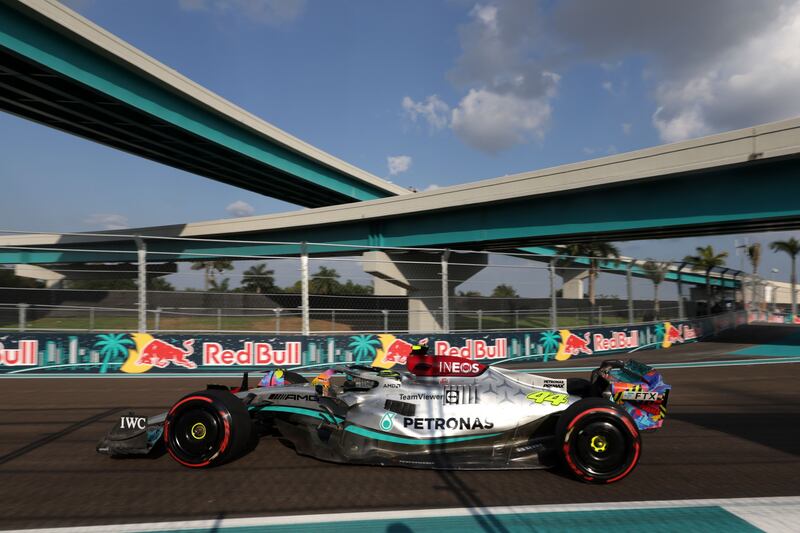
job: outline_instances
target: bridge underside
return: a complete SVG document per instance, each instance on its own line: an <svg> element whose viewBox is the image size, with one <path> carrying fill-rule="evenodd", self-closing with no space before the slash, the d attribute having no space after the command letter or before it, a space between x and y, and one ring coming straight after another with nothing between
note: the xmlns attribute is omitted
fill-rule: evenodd
<svg viewBox="0 0 800 533"><path fill-rule="evenodd" d="M340 247L310 245L308 253L320 255L359 254L366 247L448 247L477 250L514 251L521 247L595 240L629 240L792 229L800 228L800 182L797 178L797 160L773 158L749 163L736 167L644 180L505 201L409 213L389 208L395 200L379 200L387 203L386 215L376 218L360 218L355 214L344 222L311 224L313 212L268 216L247 223L248 231L224 230L224 224L209 224L206 232L199 230L204 224L125 230L126 234L153 235L161 238L148 241L148 253L155 261L194 260L220 255L243 259L265 255L299 255L301 242L329 243ZM35 236L0 237L0 263L38 263L136 260L133 240L110 235L101 237L63 236L42 245L45 241ZM182 236L196 239L211 238L220 241L170 240ZM352 208L357 210L374 202L367 202ZM258 243L254 241L273 241L281 244ZM226 239L244 241L228 243Z"/></svg>
<svg viewBox="0 0 800 533"><path fill-rule="evenodd" d="M139 70L135 66L84 40L51 20L39 16L29 7L0 0L0 110L136 155L228 184L305 207L318 207L387 197L404 192L402 188L390 184L343 163L340 168L332 167L334 158L298 141L300 148L295 149L283 144L290 136L254 117L236 118L244 112L188 81L127 45L125 51L135 59L146 62L173 75L172 85ZM183 91L198 91L226 112L217 111ZM63 6L43 4L40 9L65 10ZM79 28L89 27L75 17L69 19ZM253 121L253 128L243 120Z"/></svg>

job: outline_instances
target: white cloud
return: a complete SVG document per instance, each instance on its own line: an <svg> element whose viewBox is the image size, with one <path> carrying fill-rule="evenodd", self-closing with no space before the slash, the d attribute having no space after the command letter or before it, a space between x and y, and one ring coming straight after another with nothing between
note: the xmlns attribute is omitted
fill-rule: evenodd
<svg viewBox="0 0 800 533"><path fill-rule="evenodd" d="M426 192L436 190L440 188L440 186L436 184L430 184L430 185L426 187L423 191L424 192Z"/></svg>
<svg viewBox="0 0 800 533"><path fill-rule="evenodd" d="M500 94L484 89L477 90L472 89L462 100L452 114L452 127L455 133L467 143L480 150L493 154L517 144L525 142L531 137L542 138L551 113L551 108L547 97L528 99L511 94Z"/></svg>
<svg viewBox="0 0 800 533"><path fill-rule="evenodd" d="M622 123L621 126L622 130L625 135L629 135L631 133L633 124L629 123Z"/></svg>
<svg viewBox="0 0 800 533"><path fill-rule="evenodd" d="M449 114L450 110L449 106L436 95L432 95L427 97L424 101L416 102L406 95L402 101L402 107L406 116L412 121L415 122L420 118L426 121L430 127L431 131L441 130L449 124Z"/></svg>
<svg viewBox="0 0 800 533"><path fill-rule="evenodd" d="M610 81L603 81L601 85L603 89L610 93L611 94L613 94L613 83Z"/></svg>
<svg viewBox="0 0 800 533"><path fill-rule="evenodd" d="M186 11L212 11L223 14L227 13L238 12L252 21L273 26L292 21L300 16L305 8L306 0L178 0L179 7Z"/></svg>
<svg viewBox="0 0 800 533"><path fill-rule="evenodd" d="M243 201L239 200L234 202L233 202L226 207L226 211L233 216L238 217L244 217L253 215L255 211L253 206Z"/></svg>
<svg viewBox="0 0 800 533"><path fill-rule="evenodd" d="M128 219L124 215L109 213L99 213L90 215L83 221L87 224L93 227L99 227L105 230L114 230L125 229L129 227Z"/></svg>
<svg viewBox="0 0 800 533"><path fill-rule="evenodd" d="M797 88L800 84L800 2L785 10L778 23L730 48L724 56L700 71L684 77L664 81L657 87L656 98L659 107L653 116L653 123L664 141L676 141L699 136L722 130L738 128L781 119L800 114L800 101L797 97Z"/></svg>
<svg viewBox="0 0 800 533"><path fill-rule="evenodd" d="M405 155L400 155L398 156L391 156L387 157L387 162L390 175L394 176L407 171L410 167L412 163L412 157Z"/></svg>

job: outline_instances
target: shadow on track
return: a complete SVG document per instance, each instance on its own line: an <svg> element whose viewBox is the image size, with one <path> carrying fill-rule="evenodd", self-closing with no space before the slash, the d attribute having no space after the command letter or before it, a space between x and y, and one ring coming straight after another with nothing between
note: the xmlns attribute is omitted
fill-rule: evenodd
<svg viewBox="0 0 800 533"><path fill-rule="evenodd" d="M122 410L124 408L118 407L114 407L95 415L75 423L57 432L45 436L0 457L0 466L43 446L90 424L91 424Z"/></svg>
<svg viewBox="0 0 800 533"><path fill-rule="evenodd" d="M796 422L800 417L800 412L765 413L673 413L672 418L712 430L721 432L787 453L800 456L800 429Z"/></svg>

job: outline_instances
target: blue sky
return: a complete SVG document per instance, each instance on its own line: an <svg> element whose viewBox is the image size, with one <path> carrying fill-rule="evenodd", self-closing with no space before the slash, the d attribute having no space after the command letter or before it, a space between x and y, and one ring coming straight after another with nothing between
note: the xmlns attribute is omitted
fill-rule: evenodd
<svg viewBox="0 0 800 533"><path fill-rule="evenodd" d="M401 185L422 190L589 159L800 114L796 88L800 79L800 8L798 0L764 0L757 11L745 0L676 1L656 3L622 0L601 2L510 0L464 1L316 0L74 0L67 5L167 65L280 128L340 158ZM176 223L294 210L293 206L128 155L2 113L0 120L0 178L6 184L0 229L43 231L76 231ZM708 242L733 254L734 236L621 244L624 254L677 259ZM762 270L777 267L786 279L789 261L766 251ZM788 235L749 236L765 242Z"/></svg>

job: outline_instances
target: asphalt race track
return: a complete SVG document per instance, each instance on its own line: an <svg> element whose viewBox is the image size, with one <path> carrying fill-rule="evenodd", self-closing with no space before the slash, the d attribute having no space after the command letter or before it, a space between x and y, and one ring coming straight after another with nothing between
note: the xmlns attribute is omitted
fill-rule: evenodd
<svg viewBox="0 0 800 533"><path fill-rule="evenodd" d="M94 453L95 444L126 407L145 415L163 411L182 394L203 388L208 379L0 379L0 529L63 526L356 511L707 498L795 496L800 490L800 366L796 363L737 366L676 368L661 371L673 386L665 429L644 436L643 457L637 470L624 481L610 486L589 486L552 471L449 472L334 465L299 456L276 440L262 440L251 454L220 468L197 471L185 469L167 457L116 460ZM637 359L651 363L695 361L765 360L772 348L758 346L783 340L783 349L800 356L800 329L789 326L746 326L708 342L636 354ZM601 357L551 364L562 366L593 366Z"/></svg>

